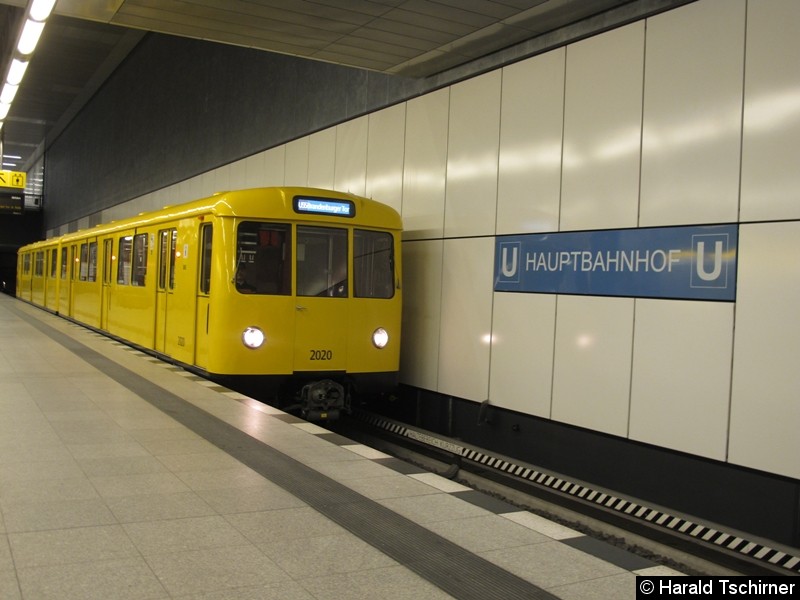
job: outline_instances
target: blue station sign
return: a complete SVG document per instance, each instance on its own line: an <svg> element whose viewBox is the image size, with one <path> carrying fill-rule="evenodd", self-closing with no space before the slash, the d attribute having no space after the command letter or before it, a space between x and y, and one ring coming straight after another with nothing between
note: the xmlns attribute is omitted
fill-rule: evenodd
<svg viewBox="0 0 800 600"><path fill-rule="evenodd" d="M648 228L504 236L496 238L494 280L495 291L707 300L735 301L738 225Z"/></svg>

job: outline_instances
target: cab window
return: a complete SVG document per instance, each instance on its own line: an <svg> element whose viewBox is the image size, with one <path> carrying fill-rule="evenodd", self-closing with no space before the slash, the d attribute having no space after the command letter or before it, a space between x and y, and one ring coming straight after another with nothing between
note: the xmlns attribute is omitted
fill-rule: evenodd
<svg viewBox="0 0 800 600"><path fill-rule="evenodd" d="M291 226L287 224L252 222L243 222L238 225L237 236L237 248L234 283L238 292L245 294L291 295Z"/></svg>
<svg viewBox="0 0 800 600"><path fill-rule="evenodd" d="M347 240L347 230L336 228L297 226L297 296L345 297L348 295Z"/></svg>
<svg viewBox="0 0 800 600"><path fill-rule="evenodd" d="M367 298L391 298L394 294L394 272L393 238L390 233L355 229L353 238L354 248L354 293L356 297Z"/></svg>

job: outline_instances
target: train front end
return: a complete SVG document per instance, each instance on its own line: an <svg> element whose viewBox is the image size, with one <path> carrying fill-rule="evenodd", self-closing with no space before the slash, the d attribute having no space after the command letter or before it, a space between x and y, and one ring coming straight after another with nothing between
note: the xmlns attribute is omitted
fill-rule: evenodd
<svg viewBox="0 0 800 600"><path fill-rule="evenodd" d="M336 419L353 399L391 392L397 385L400 351L400 330L402 303L400 247L400 216L392 209L375 201L346 194L306 188L283 188L242 192L226 201L236 208L218 221L225 244L217 255L217 285L221 292L213 295L208 334L216 340L210 345L208 372L235 376L264 391L272 390L282 407L295 405L303 417L312 420Z"/></svg>

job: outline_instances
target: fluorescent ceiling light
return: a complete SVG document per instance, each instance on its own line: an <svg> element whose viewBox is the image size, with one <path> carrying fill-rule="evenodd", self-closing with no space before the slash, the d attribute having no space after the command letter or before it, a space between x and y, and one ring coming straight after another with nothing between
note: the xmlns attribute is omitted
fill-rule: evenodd
<svg viewBox="0 0 800 600"><path fill-rule="evenodd" d="M43 21L47 19L53 10L56 0L34 0L30 9L30 14L31 18L37 21Z"/></svg>
<svg viewBox="0 0 800 600"><path fill-rule="evenodd" d="M28 61L23 61L13 58L6 80L10 85L19 85L23 78L28 65Z"/></svg>
<svg viewBox="0 0 800 600"><path fill-rule="evenodd" d="M31 54L35 49L44 28L44 23L35 21L28 19L25 24L16 49L22 54L25 55Z"/></svg>
<svg viewBox="0 0 800 600"><path fill-rule="evenodd" d="M0 120L2 120L6 118L10 109L10 103L0 102Z"/></svg>
<svg viewBox="0 0 800 600"><path fill-rule="evenodd" d="M6 83L3 87L0 93L0 103L6 104L10 105L13 101L18 89L18 85L13 85Z"/></svg>

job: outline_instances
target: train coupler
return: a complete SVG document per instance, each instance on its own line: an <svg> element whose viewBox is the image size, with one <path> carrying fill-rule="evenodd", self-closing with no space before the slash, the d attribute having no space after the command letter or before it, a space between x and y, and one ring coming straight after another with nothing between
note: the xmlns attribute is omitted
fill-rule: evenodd
<svg viewBox="0 0 800 600"><path fill-rule="evenodd" d="M336 420L340 417L340 413L346 406L346 394L343 385L329 379L307 383L301 390L300 399L301 416L310 421Z"/></svg>

